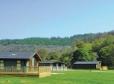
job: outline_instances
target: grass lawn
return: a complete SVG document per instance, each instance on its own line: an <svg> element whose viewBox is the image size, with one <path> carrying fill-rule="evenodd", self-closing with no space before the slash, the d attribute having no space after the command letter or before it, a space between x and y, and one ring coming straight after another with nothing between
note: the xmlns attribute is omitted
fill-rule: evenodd
<svg viewBox="0 0 114 84"><path fill-rule="evenodd" d="M6 76L0 76L0 84L114 84L114 71L99 72L95 71L87 71L80 70L76 71L73 71L61 72L65 74L55 74L49 77L42 78L32 77L22 77Z"/></svg>

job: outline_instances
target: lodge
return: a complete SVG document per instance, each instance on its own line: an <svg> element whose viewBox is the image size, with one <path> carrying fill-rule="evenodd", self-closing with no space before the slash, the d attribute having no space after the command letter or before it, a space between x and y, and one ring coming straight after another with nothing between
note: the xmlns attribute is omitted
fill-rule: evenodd
<svg viewBox="0 0 114 84"><path fill-rule="evenodd" d="M77 61L73 63L72 68L75 69L100 69L101 67L101 62L99 61Z"/></svg>
<svg viewBox="0 0 114 84"><path fill-rule="evenodd" d="M41 57L39 56L38 52L32 53L34 52L0 52L0 74L9 75L26 75L33 76L31 75L36 76L42 77L45 76L49 76L51 72L50 69L50 67L44 66L39 66L39 62L41 61Z"/></svg>
<svg viewBox="0 0 114 84"><path fill-rule="evenodd" d="M67 68L65 64L64 63L57 60L44 60L46 61L41 61L40 64L42 66L50 66L51 67L51 71L67 71Z"/></svg>

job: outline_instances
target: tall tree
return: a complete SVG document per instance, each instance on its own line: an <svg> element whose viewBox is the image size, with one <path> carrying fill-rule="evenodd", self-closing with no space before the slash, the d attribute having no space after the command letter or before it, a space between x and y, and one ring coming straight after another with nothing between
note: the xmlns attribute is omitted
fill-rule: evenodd
<svg viewBox="0 0 114 84"><path fill-rule="evenodd" d="M45 49L39 49L38 52L41 57L42 60L46 60L48 57L48 51Z"/></svg>
<svg viewBox="0 0 114 84"><path fill-rule="evenodd" d="M94 53L92 51L92 44L90 43L86 43L85 41L85 43L81 41L80 42L76 44L77 49L75 49L77 50L73 52L71 63L74 63L76 61L91 61L96 59L94 58L96 58Z"/></svg>
<svg viewBox="0 0 114 84"><path fill-rule="evenodd" d="M102 64L105 65L110 66L114 65L114 44L111 44L107 46L102 48L101 49L99 53L99 57L98 60L102 61Z"/></svg>

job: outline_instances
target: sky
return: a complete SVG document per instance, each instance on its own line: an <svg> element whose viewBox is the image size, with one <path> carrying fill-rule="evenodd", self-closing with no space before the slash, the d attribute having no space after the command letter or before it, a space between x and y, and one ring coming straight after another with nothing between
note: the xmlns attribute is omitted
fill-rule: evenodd
<svg viewBox="0 0 114 84"><path fill-rule="evenodd" d="M91 33L103 32L110 31L114 29L114 0L0 0L0 39L18 39L32 37L67 37L78 34Z"/></svg>

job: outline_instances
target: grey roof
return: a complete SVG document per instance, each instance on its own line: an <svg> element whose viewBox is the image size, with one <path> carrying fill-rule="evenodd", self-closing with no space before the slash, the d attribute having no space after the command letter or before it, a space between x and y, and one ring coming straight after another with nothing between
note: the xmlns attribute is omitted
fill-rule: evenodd
<svg viewBox="0 0 114 84"><path fill-rule="evenodd" d="M101 62L99 61L86 61L88 62L84 61L78 61L73 64L97 64Z"/></svg>
<svg viewBox="0 0 114 84"><path fill-rule="evenodd" d="M34 55L34 53L32 52L0 52L0 59L29 59L33 57Z"/></svg>

